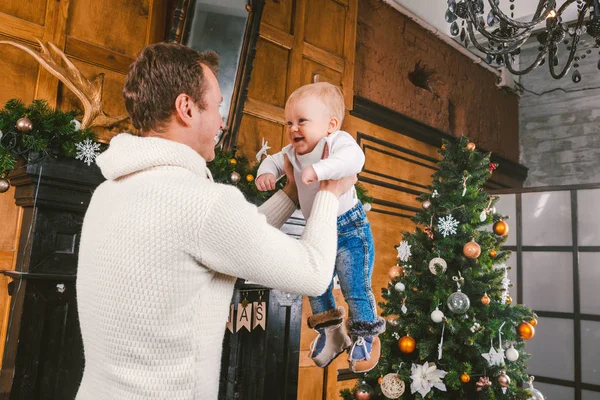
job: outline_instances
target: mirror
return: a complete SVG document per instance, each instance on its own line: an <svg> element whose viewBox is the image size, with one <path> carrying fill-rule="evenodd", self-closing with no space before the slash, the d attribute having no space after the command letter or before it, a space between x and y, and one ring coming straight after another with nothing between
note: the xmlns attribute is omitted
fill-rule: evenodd
<svg viewBox="0 0 600 400"><path fill-rule="evenodd" d="M221 115L227 127L218 138L217 146L221 145L228 149L235 150L237 134L246 96L246 89L250 78L251 64L255 51L255 45L258 34L261 13L265 0L180 0L180 6L174 13L174 22L171 32L171 41L179 42L199 51L212 50L216 51L220 57L220 66L218 79L223 96L223 103L221 107Z"/></svg>

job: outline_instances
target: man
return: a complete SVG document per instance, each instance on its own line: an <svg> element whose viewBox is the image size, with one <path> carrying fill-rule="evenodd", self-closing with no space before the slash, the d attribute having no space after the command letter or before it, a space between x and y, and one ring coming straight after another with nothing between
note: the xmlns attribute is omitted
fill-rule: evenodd
<svg viewBox="0 0 600 400"><path fill-rule="evenodd" d="M286 291L315 296L325 292L332 276L336 247L336 216L339 195L350 188L357 178L323 182L301 240L292 239L278 230L296 208L297 194L292 172L288 173L288 185L258 209L247 202L235 187L213 183L205 164L214 158L214 139L222 125L219 109L222 98L216 77L218 58L215 53L199 53L181 45L161 43L145 47L130 68L123 92L132 123L141 132L141 137L123 134L114 137L108 149L96 161L107 180L94 193L84 221L80 246L77 287L79 312L86 364L77 399L217 399L223 335L235 279L239 277Z"/></svg>

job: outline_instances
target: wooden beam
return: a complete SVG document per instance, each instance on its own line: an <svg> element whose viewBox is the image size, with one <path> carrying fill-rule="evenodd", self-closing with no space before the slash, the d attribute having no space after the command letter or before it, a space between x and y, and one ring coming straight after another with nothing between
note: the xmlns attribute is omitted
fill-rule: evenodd
<svg viewBox="0 0 600 400"><path fill-rule="evenodd" d="M303 56L338 72L343 73L344 71L344 60L307 42L304 42L303 51Z"/></svg>
<svg viewBox="0 0 600 400"><path fill-rule="evenodd" d="M294 38L293 36L274 27L268 24L263 22L260 26L260 37L266 40L284 48L289 50L293 47Z"/></svg>
<svg viewBox="0 0 600 400"><path fill-rule="evenodd" d="M9 37L16 38L31 43L36 43L36 39L42 41L46 27L33 23L29 22L19 18L0 12L0 33Z"/></svg>
<svg viewBox="0 0 600 400"><path fill-rule="evenodd" d="M268 120L285 126L285 120L284 109L280 107L264 102L255 99L249 98L245 101L244 113Z"/></svg>
<svg viewBox="0 0 600 400"><path fill-rule="evenodd" d="M344 61L345 59L344 72L342 82L342 90L344 95L346 107L349 110L353 110L354 92L353 88L354 84L355 58L356 54L357 24L358 0L349 0L349 4L347 9L345 30L344 49Z"/></svg>
<svg viewBox="0 0 600 400"><path fill-rule="evenodd" d="M67 36L66 40L65 53L70 57L94 65L123 74L127 74L129 66L134 60L134 58L126 56L120 53L109 50L83 41L71 36Z"/></svg>
<svg viewBox="0 0 600 400"><path fill-rule="evenodd" d="M66 39L66 30L69 6L69 0L56 1L54 0L48 0L46 5L45 28L42 42L46 43L50 42L57 46L60 50L64 51ZM43 68L39 68L38 73L34 97L37 99L46 99L51 107L55 107L57 103L59 80Z"/></svg>

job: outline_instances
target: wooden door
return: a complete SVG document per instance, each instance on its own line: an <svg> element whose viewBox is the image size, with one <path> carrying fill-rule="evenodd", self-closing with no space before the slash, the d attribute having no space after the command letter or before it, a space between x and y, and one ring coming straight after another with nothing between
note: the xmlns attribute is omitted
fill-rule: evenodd
<svg viewBox="0 0 600 400"><path fill-rule="evenodd" d="M266 0L248 92L240 127L237 146L240 152L252 158L261 147L262 138L268 141L272 152L278 151L287 144L284 134L284 107L287 97L296 89L305 84L322 81L326 81L340 86L344 94L347 109L352 109L356 26L358 0Z"/></svg>

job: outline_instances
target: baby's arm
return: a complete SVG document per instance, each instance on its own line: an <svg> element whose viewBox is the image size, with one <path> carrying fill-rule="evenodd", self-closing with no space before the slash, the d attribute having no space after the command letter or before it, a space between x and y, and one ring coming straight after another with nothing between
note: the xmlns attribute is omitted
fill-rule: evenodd
<svg viewBox="0 0 600 400"><path fill-rule="evenodd" d="M285 172L284 169L284 152L280 152L268 156L261 164L257 172L256 187L257 185L258 190L263 191L274 190L276 182Z"/></svg>
<svg viewBox="0 0 600 400"><path fill-rule="evenodd" d="M317 180L339 179L345 177L357 174L361 171L364 165L365 159L364 153L356 141L348 133L340 133L340 136L335 139L335 143L332 147L329 157L318 162L312 165Z"/></svg>

